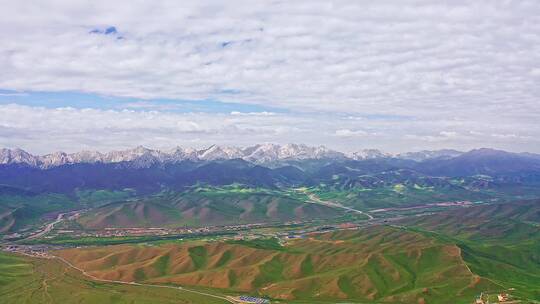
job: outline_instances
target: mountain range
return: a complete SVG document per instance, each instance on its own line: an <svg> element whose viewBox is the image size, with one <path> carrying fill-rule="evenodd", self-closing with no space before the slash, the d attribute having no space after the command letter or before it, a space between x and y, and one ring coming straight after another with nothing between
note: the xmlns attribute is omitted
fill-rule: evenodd
<svg viewBox="0 0 540 304"><path fill-rule="evenodd" d="M135 189L141 193L153 193L165 188L180 190L199 183L213 185L226 185L238 183L255 187L265 187L274 188L323 185L340 190L360 188L378 188L399 184L411 183L411 187L419 186L452 188L457 185L450 185L448 179L459 178L460 187L467 183L475 189L487 189L501 184L537 184L540 180L540 155L527 153L513 153L490 149L480 149L464 152L451 150L429 151L391 155L371 150L347 154L325 148L293 144L283 145L266 144L243 148L224 147L214 146L200 150L179 148L166 152L139 147L129 150L104 153L87 151L70 154L60 152L37 157L20 149L0 149L0 184L40 193L70 193L77 189Z"/></svg>
<svg viewBox="0 0 540 304"><path fill-rule="evenodd" d="M33 155L19 148L11 149L0 149L0 164L22 164L37 168L45 169L70 164L93 163L111 163L132 162L134 167L144 168L159 163L174 163L184 161L205 161L242 159L251 163L268 165L278 162L327 159L332 160L360 160L384 158L393 158L420 161L432 159L450 159L461 155L465 152L446 149L445 150L412 152L393 155L374 149L367 149L350 153L345 153L333 150L323 146L313 147L301 144L288 144L282 145L266 143L243 148L237 147L228 147L213 145L204 149L198 149L177 147L169 151L164 151L149 149L142 146L126 150L103 153L96 151L83 151L75 153L56 152L44 155Z"/></svg>
<svg viewBox="0 0 540 304"><path fill-rule="evenodd" d="M331 150L323 146L311 147L305 145L293 144L282 145L272 144L262 144L244 148L234 147L224 147L213 145L205 149L198 149L177 147L169 151L162 151L150 149L140 146L133 149L103 153L95 151L85 151L74 153L57 152L41 156L33 155L21 149L0 149L0 164L23 164L44 169L68 164L89 163L109 163L132 162L139 167L145 167L157 163L172 163L184 161L208 161L219 160L242 159L256 164L269 163L284 160L317 159L343 159L347 157L344 153ZM380 154L366 154L366 157L374 157ZM359 158L358 154L350 157Z"/></svg>

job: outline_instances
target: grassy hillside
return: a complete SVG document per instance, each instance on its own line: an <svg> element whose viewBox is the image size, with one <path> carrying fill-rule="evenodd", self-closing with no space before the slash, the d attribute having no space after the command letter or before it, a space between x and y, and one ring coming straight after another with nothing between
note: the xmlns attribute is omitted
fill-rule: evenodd
<svg viewBox="0 0 540 304"><path fill-rule="evenodd" d="M179 226L186 225L193 226L216 225L266 222L299 220L336 217L342 214L341 211L327 207L308 203L275 191L260 189L228 187L224 188L215 188L196 188L189 191L178 193L165 193L145 198L114 202L92 210L79 219L79 223L85 228Z"/></svg>
<svg viewBox="0 0 540 304"><path fill-rule="evenodd" d="M133 195L133 191L126 189L122 191L94 190L85 190L77 191L74 195L70 195L54 193L41 193L39 194L13 187L4 186L0 185L0 233L7 233L37 226L56 217L56 214L77 209L89 208L116 201L120 199L125 199Z"/></svg>
<svg viewBox="0 0 540 304"><path fill-rule="evenodd" d="M44 194L20 193L10 193L8 194L0 194L0 233L5 233L21 229L39 224L46 220L47 214L52 214L58 212L75 209L78 205L78 203L65 195L59 194Z"/></svg>
<svg viewBox="0 0 540 304"><path fill-rule="evenodd" d="M525 201L500 204L480 205L467 208L462 208L426 216L411 218L404 221L407 225L421 228L427 230L433 231L464 240L478 241L495 243L499 244L504 243L513 243L521 241L528 241L536 239L540 239L540 200Z"/></svg>
<svg viewBox="0 0 540 304"><path fill-rule="evenodd" d="M467 303L480 291L498 286L471 272L464 261L459 247L426 237L421 234L388 227L373 227L363 231L345 231L315 235L305 239L295 240L283 247L273 240L259 241L165 244L158 246L129 245L63 250L56 253L97 277L118 280L209 287L261 295L290 302L300 301L333 303L337 300L357 302L388 302L415 303L422 300L428 303Z"/></svg>
<svg viewBox="0 0 540 304"><path fill-rule="evenodd" d="M540 301L540 200L492 205L484 205L455 210L430 216L419 217L412 220L406 220L405 224L416 231L448 243L455 243L462 249L464 259L472 271L499 285L517 289L513 292L523 297Z"/></svg>
<svg viewBox="0 0 540 304"><path fill-rule="evenodd" d="M4 304L19 303L79 303L90 304L113 303L123 304L178 303L188 304L211 303L229 303L223 300L179 290L172 289L108 283L95 281L83 276L80 272L69 267L65 264L57 260L45 260L7 254L0 252L0 302Z"/></svg>
<svg viewBox="0 0 540 304"><path fill-rule="evenodd" d="M482 291L494 292L515 288L511 293L520 298L540 302L540 201L524 201L508 204L480 205L401 220L397 226L373 226L356 230L347 230L308 235L304 238L291 240L265 239L230 241L163 241L154 243L65 249L54 252L92 275L102 279L210 289L222 292L257 295L288 303L469 303ZM148 292L168 304L168 291L161 295L143 286L126 286L92 282L69 270L57 262L16 257L0 254L0 295L10 294L7 304L19 297L35 303L47 302L50 297L65 297L65 291L76 289L78 298L83 303L118 302L150 303L151 297L138 296L138 292ZM163 194L174 198L167 207L177 210L177 205L198 198L198 204L206 200L234 197L234 202L239 202L238 196L248 200L255 195L276 197L259 189L235 189L200 188L183 194ZM200 301L187 297L185 303L210 303L205 299Z"/></svg>
<svg viewBox="0 0 540 304"><path fill-rule="evenodd" d="M365 175L353 178L336 175L333 180L326 181L314 187L310 187L308 190L324 200L330 200L339 202L345 205L361 209L374 209L392 207L397 207L447 201L457 201L461 200L478 201L487 200L501 195L489 189L479 189L471 183L466 184L460 180L454 180L447 178L442 178L422 176L411 176L406 174L407 172L396 171L377 175Z"/></svg>
<svg viewBox="0 0 540 304"><path fill-rule="evenodd" d="M466 200L471 201L488 201L495 199L502 201L514 201L520 199L532 199L540 197L540 188L538 182L521 182L519 178L496 178L484 175L478 175L463 177L427 176L415 171L403 169L385 171L380 173L370 174L347 167L347 171L343 172L338 170L332 175L322 180L317 184L309 187L309 191L326 200L333 200L352 207L363 209L373 209L423 204L437 202Z"/></svg>

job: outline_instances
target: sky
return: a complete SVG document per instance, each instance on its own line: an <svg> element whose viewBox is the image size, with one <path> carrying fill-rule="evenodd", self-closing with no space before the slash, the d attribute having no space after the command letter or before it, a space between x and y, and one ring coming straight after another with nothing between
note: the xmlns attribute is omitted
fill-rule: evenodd
<svg viewBox="0 0 540 304"><path fill-rule="evenodd" d="M345 152L374 148L389 152L398 152L448 148L467 150L483 147L540 153L540 2L535 0L511 1L486 0L468 1L385 1L23 1L0 1L0 147L19 148L39 154L61 151L97 150L106 151L143 145L151 148L204 147L212 144L242 146L265 142L322 145Z"/></svg>

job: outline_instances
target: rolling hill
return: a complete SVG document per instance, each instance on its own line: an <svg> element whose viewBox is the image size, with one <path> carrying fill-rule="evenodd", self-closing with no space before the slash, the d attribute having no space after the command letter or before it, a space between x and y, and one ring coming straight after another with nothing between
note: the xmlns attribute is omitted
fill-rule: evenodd
<svg viewBox="0 0 540 304"><path fill-rule="evenodd" d="M324 302L335 303L336 300L352 302L441 303L468 303L478 291L498 287L491 282L471 272L462 257L460 248L452 244L446 244L420 234L387 227L373 227L363 231L343 231L309 236L308 238L292 241L283 247L273 240L239 241L202 243L166 244L156 246L128 245L62 250L55 253L95 276L106 279L192 286L203 286L260 295L293 303L297 301Z"/></svg>
<svg viewBox="0 0 540 304"><path fill-rule="evenodd" d="M56 213L79 208L79 205L77 201L63 194L38 194L14 188L11 188L7 191L2 191L0 187L0 233L7 233L13 231L24 229L40 224L54 216Z"/></svg>
<svg viewBox="0 0 540 304"><path fill-rule="evenodd" d="M178 193L167 192L162 194L145 198L114 202L91 210L78 220L79 224L86 228L92 229L108 227L123 227L194 226L223 225L269 222L282 222L294 220L302 220L322 218L334 218L342 215L341 211L328 207L309 203L290 197L278 192L267 192L251 188L226 188L206 187Z"/></svg>
<svg viewBox="0 0 540 304"><path fill-rule="evenodd" d="M467 240L480 240L484 241L491 240L498 243L512 241L529 241L535 239L540 240L540 200L529 200L500 204L479 205L467 208L463 208L439 213L433 215L410 218L404 221L405 225L417 227L427 230L437 232L454 237Z"/></svg>
<svg viewBox="0 0 540 304"><path fill-rule="evenodd" d="M402 222L415 231L444 242L457 244L462 250L464 260L469 266L472 271L488 279L496 284L516 289L513 293L522 295L524 297L540 301L540 200L530 200L503 204L483 205L449 211L437 214L408 219Z"/></svg>
<svg viewBox="0 0 540 304"><path fill-rule="evenodd" d="M83 275L78 271L55 259L38 259L25 256L17 256L0 252L0 300L4 304L28 303L32 304L45 303L89 304L106 303L129 304L171 304L175 303L186 304L195 304L204 303L215 304L230 303L227 301L178 289L128 285L96 281Z"/></svg>

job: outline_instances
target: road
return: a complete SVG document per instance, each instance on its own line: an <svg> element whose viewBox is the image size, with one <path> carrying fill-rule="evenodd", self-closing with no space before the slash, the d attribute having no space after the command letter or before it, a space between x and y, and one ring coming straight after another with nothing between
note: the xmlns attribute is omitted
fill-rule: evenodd
<svg viewBox="0 0 540 304"><path fill-rule="evenodd" d="M111 280L98 278L88 273L84 270L74 265L70 262L63 258L55 255L54 258L58 259L70 267L80 272L85 276L93 280L98 281L110 283L122 284L136 286L140 286L160 288L166 288L179 290L198 294L206 296L220 299L226 301L230 303L238 303L228 298L204 292L194 290L179 286L177 287L173 286L159 285L148 284L133 282L128 282L115 280Z"/></svg>
<svg viewBox="0 0 540 304"><path fill-rule="evenodd" d="M373 220L374 218L373 216L368 213L355 209L354 209L350 207L344 206L339 203L334 202L330 201L326 201L322 200L318 197L315 194L300 190L302 192L307 195L310 200L311 204L312 203L328 206L329 207L343 209L347 211L365 215L370 219L368 220Z"/></svg>
<svg viewBox="0 0 540 304"><path fill-rule="evenodd" d="M56 220L46 225L44 229L28 237L27 240L35 239L40 237L50 232L54 227L54 226L62 221L64 216L67 213L61 213L57 216Z"/></svg>

